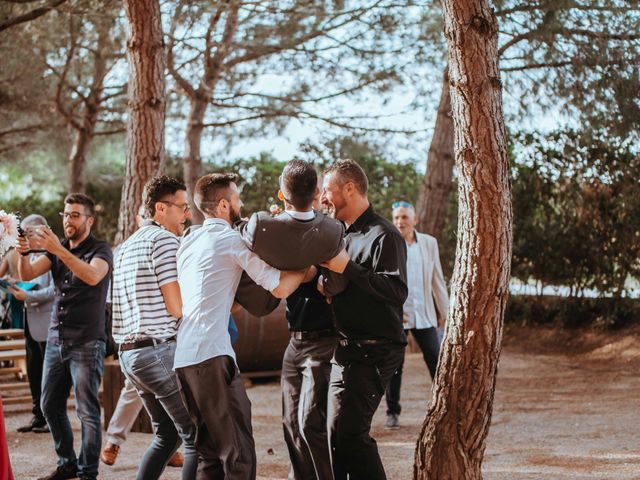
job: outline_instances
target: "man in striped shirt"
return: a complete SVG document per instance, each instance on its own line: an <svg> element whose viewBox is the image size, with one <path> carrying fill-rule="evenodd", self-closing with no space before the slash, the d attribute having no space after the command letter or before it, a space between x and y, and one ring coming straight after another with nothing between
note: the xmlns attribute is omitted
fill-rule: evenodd
<svg viewBox="0 0 640 480"><path fill-rule="evenodd" d="M141 460L137 478L146 480L159 478L165 466L182 441L186 444L182 476L183 480L196 478L197 456L194 445L195 428L182 401L176 376L173 369L178 321L182 315L182 301L177 278L176 255L185 223L190 217L189 207L185 185L170 177L160 176L151 179L145 187L143 198L146 220L140 229L120 246L114 264L113 291L113 338L119 344L121 369L138 391L154 425L154 439Z"/></svg>

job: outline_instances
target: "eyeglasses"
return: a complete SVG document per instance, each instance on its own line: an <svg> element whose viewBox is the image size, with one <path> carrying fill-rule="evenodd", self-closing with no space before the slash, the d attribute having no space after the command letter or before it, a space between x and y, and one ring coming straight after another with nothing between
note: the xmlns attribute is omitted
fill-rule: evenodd
<svg viewBox="0 0 640 480"><path fill-rule="evenodd" d="M392 208L394 209L399 207L408 208L413 208L413 205L410 203L406 201L396 201L392 203Z"/></svg>
<svg viewBox="0 0 640 480"><path fill-rule="evenodd" d="M92 217L92 215L79 213L80 212L59 212L59 216L63 218L64 219L66 219L70 217L71 219L76 220L80 218L81 216Z"/></svg>
<svg viewBox="0 0 640 480"><path fill-rule="evenodd" d="M159 202L162 203L177 207L177 208L182 209L183 213L185 213L189 211L190 210L190 206L188 203L184 204L179 204L172 202L168 201L164 201L160 200Z"/></svg>

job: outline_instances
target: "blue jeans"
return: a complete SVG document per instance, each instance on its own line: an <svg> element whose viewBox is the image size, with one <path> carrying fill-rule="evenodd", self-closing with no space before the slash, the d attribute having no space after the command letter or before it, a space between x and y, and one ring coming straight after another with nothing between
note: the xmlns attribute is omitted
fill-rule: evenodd
<svg viewBox="0 0 640 480"><path fill-rule="evenodd" d="M101 428L100 421L101 413L98 393L102 375L105 350L105 342L100 339L71 346L47 344L45 354L43 370L41 407L52 434L59 466L70 468L77 464L78 475L83 478L96 478L98 473L99 457L101 445ZM80 420L82 437L80 454L77 458L73 446L73 435L67 412L67 402L72 385L74 389L76 412Z"/></svg>
<svg viewBox="0 0 640 480"><path fill-rule="evenodd" d="M151 418L155 434L152 442L141 460L136 479L143 480L158 479L170 458L180 445L184 441L184 463L182 471L182 480L195 480L197 468L197 453L195 447L195 428L183 403L173 365L176 346L175 341L152 346L120 352L120 362L122 371L138 391L145 407Z"/></svg>

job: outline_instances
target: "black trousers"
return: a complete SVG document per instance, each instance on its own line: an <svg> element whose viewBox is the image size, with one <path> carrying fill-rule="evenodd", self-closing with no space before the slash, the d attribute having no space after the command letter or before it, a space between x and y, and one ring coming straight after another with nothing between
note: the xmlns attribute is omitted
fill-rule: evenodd
<svg viewBox="0 0 640 480"><path fill-rule="evenodd" d="M33 339L30 333L25 310L24 319L25 340L26 360L26 366L29 386L33 404L32 411L33 415L40 420L44 420L44 416L42 412L40 404L44 358L46 346L46 342L39 342Z"/></svg>
<svg viewBox="0 0 640 480"><path fill-rule="evenodd" d="M284 355L281 376L284 434L291 462L288 480L333 480L327 433L327 398L332 359L337 341L334 336L310 340L297 340L292 338Z"/></svg>
<svg viewBox="0 0 640 480"><path fill-rule="evenodd" d="M410 330L423 353L423 357L430 373L432 379L435 378L438 362L440 347L436 327L424 329L416 329L406 330L407 334ZM401 414L401 406L400 402L402 378L404 359L403 355L402 362L392 378L386 392L387 414Z"/></svg>
<svg viewBox="0 0 640 480"><path fill-rule="evenodd" d="M405 346L393 344L386 345L338 346L333 359L330 381L328 407L328 426L334 475L336 480L365 480L385 480L386 476L375 441L370 435L371 421L391 378L402 362Z"/></svg>
<svg viewBox="0 0 640 480"><path fill-rule="evenodd" d="M176 369L183 400L196 429L195 447L198 453L197 480L254 480L256 476L256 456L251 423L251 405L245 390L243 381L234 360L228 356L218 356L195 365Z"/></svg>

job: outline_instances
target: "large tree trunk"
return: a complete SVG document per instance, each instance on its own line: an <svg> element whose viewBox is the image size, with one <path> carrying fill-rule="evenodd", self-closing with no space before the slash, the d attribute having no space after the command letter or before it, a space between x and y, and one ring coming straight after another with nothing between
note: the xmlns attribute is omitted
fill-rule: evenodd
<svg viewBox="0 0 640 480"><path fill-rule="evenodd" d="M451 309L432 398L416 449L414 479L480 479L482 459L491 418L505 307L508 295L512 239L511 229L512 219L506 132L503 119L501 93L496 47L498 30L496 18L486 0L443 0L445 27L450 65L449 69L452 107L455 130L455 154L459 177L459 215L457 253L454 271Z"/></svg>
<svg viewBox="0 0 640 480"><path fill-rule="evenodd" d="M192 224L202 224L204 219L202 213L198 210L193 202L193 195L195 184L202 174L201 143L203 131L203 124L205 115L209 100L198 95L191 99L190 110L186 134L186 155L183 164L184 181L187 187L189 201L191 206L192 220Z"/></svg>
<svg viewBox="0 0 640 480"><path fill-rule="evenodd" d="M428 154L426 173L424 177L417 206L417 212L418 220L417 229L422 232L430 234L440 240L447 212L448 202L451 189L454 163L454 126L451 111L451 106L448 69L448 65L444 68L442 92L433 134Z"/></svg>
<svg viewBox="0 0 640 480"><path fill-rule="evenodd" d="M129 35L127 45L127 58L129 66L129 79L128 86L129 108L127 131L125 175L121 201L116 243L122 242L136 230L136 214L141 204L143 187L150 178L159 173L164 165L165 75L165 55L159 0L124 0L124 7L129 26Z"/></svg>

